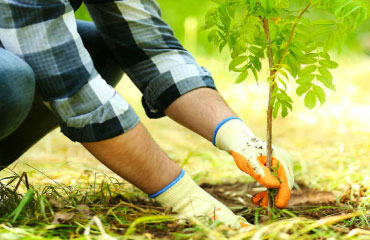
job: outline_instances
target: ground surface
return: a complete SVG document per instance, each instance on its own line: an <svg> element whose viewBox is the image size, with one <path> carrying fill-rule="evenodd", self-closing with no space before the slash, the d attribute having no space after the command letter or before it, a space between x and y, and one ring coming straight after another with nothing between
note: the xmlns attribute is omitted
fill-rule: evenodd
<svg viewBox="0 0 370 240"><path fill-rule="evenodd" d="M206 225L194 219L189 222L179 221L164 214L169 213L169 209L162 209L135 188L112 173L91 156L77 143L72 143L56 130L43 139L17 162L1 173L1 177L7 177L27 171L29 182L38 192L17 217L9 214L19 205L21 196L12 194L3 186L0 191L1 205L0 239L111 239L109 235L117 239L235 239L370 239L369 221L370 187L370 96L369 92L370 58L354 56L340 60L340 68L334 71L337 90L328 94L326 105L311 111L304 109L302 100L295 98L295 110L287 119L277 119L274 123L274 144L286 150L294 157L297 183L289 208L275 211L273 221L266 221L265 210L250 206L250 195L260 186L250 185L251 179L237 169L230 156L216 149L208 142L167 119L153 120L147 119L140 104L140 95L126 77L118 87L119 92L131 103L153 136L170 157L180 164L200 185L257 226L248 232L239 232L216 224ZM260 137L264 139L266 86L262 84L257 87L253 81L237 85L232 84L235 75L227 72L227 62L199 57L199 61L213 73L220 91L235 110ZM17 193L25 194L26 188L22 183ZM8 188L13 189L17 180L13 180ZM1 181L6 184L11 178ZM293 87L290 91L295 96Z"/></svg>

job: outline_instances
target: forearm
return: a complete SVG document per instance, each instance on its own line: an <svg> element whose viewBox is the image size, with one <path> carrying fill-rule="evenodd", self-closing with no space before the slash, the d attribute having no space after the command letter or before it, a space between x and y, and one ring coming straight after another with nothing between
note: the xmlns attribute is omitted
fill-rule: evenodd
<svg viewBox="0 0 370 240"><path fill-rule="evenodd" d="M179 166L171 160L169 158L159 147L153 140L142 124L140 123L127 133L126 133L110 139L98 142L90 143L82 143L82 145L94 155L98 159L113 171L148 194L153 194L166 186L179 175L181 170Z"/></svg>
<svg viewBox="0 0 370 240"><path fill-rule="evenodd" d="M210 88L199 88L185 94L172 103L165 111L166 115L175 121L189 129L197 133L206 139L212 141L214 131L217 125L223 120L230 117L237 117L237 116L226 103L218 92Z"/></svg>

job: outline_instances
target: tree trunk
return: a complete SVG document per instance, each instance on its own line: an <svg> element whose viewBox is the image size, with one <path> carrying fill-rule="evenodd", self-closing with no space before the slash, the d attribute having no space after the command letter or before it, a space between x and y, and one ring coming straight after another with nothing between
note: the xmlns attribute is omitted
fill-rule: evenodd
<svg viewBox="0 0 370 240"><path fill-rule="evenodd" d="M267 110L267 130L266 132L267 134L266 138L267 160L266 166L272 171L271 167L272 165L272 113L273 109L272 102L272 96L275 86L275 71L273 70L274 64L273 55L271 46L270 33L269 29L268 20L267 19L263 19L263 23L266 40L267 46L267 50L269 62L270 72L269 91L268 105ZM274 207L270 190L268 190L268 216L270 220L271 218L271 209Z"/></svg>
<svg viewBox="0 0 370 240"><path fill-rule="evenodd" d="M276 86L276 82L275 81L278 70L283 63L284 59L287 54L289 46L293 40L295 29L297 25L299 20L311 5L313 1L309 1L305 8L301 11L292 27L289 38L279 60L275 66L273 54L271 46L270 32L269 28L268 19L264 18L263 21L263 25L265 34L269 64L270 72L269 81L269 95L267 111L267 129L266 133L267 133L266 139L267 157L267 161L266 166L272 171L271 167L272 161L272 114L273 110L272 95ZM272 196L269 189L268 192L268 216L271 220L271 210L274 206L273 205Z"/></svg>

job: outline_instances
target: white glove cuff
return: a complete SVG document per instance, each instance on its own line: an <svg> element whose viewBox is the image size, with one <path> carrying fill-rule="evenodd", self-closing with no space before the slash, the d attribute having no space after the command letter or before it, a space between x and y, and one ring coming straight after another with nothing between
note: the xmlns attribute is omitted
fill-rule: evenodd
<svg viewBox="0 0 370 240"><path fill-rule="evenodd" d="M214 198L197 185L191 178L191 177L182 171L183 174L181 178L167 189L155 197L155 200L163 206L166 207L170 207L182 217L195 217L199 216L203 217L212 215L215 211L217 218L225 224L239 229L240 225L237 216L229 209L223 204Z"/></svg>
<svg viewBox="0 0 370 240"><path fill-rule="evenodd" d="M248 142L253 142L258 140L252 132L243 121L239 118L234 117L232 118L228 118L219 123L216 128L214 132L213 139L213 144L220 149L228 152L232 150L240 152L246 146Z"/></svg>

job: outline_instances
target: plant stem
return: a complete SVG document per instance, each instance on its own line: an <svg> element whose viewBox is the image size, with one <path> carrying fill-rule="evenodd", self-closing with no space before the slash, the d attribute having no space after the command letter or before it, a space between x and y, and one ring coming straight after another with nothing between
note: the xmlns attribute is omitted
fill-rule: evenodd
<svg viewBox="0 0 370 240"><path fill-rule="evenodd" d="M271 45L271 40L270 35L269 24L268 19L264 18L263 20L263 24L266 41L270 72L269 87L269 95L267 111L267 126L266 137L267 161L266 166L272 171L271 167L272 163L272 118L273 106L272 97L276 84L275 80L276 78L276 74L281 66L287 54L289 47L293 40L294 36L295 29L297 25L299 20L311 5L312 1L309 1L306 7L301 11L292 27L289 37L288 41L287 41L280 58L276 66L275 66L272 48ZM272 196L270 190L268 190L268 216L271 221L271 210L273 206Z"/></svg>
<svg viewBox="0 0 370 240"><path fill-rule="evenodd" d="M267 111L267 132L266 130L267 136L266 135L267 160L266 167L270 169L271 171L272 155L272 112L273 108L271 100L272 100L272 96L275 86L275 76L274 69L273 71L274 65L273 54L271 46L270 34L268 22L268 19L264 18L263 21L263 25L266 39L267 47L267 51L269 63L270 71L269 94L268 104ZM268 216L271 221L271 210L273 207L273 203L271 194L269 190L268 191Z"/></svg>

